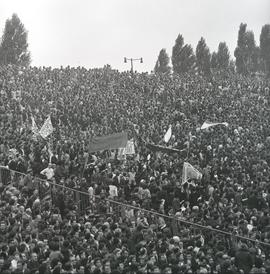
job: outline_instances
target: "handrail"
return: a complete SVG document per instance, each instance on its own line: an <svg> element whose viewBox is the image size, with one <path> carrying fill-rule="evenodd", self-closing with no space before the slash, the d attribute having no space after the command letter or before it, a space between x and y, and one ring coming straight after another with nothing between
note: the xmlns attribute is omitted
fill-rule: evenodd
<svg viewBox="0 0 270 274"><path fill-rule="evenodd" d="M230 237L234 237L243 240L248 241L266 246L270 248L270 244L257 240L251 239L251 238L233 234L229 232L206 226L195 223L178 218L174 216L167 215L153 211L145 209L135 206L116 201L108 198L104 198L104 200L124 207L128 207L136 210L144 212L148 214L152 214L161 217L173 220L190 226L197 227L201 229L210 231L225 235ZM33 176L31 176L39 180L50 184L51 185L60 187L64 189L72 191L89 196L90 196L90 194L87 192L72 188L52 182ZM28 174L22 173L8 168L8 167L4 166L0 166L0 170L2 168L26 176L30 174ZM97 195L92 195L93 196L99 199L101 198Z"/></svg>

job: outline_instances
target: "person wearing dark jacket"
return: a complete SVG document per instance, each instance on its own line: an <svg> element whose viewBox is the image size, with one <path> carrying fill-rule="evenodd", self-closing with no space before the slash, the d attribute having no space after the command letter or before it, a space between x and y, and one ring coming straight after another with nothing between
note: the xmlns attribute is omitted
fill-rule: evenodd
<svg viewBox="0 0 270 274"><path fill-rule="evenodd" d="M250 253L246 244L242 244L240 248L236 253L235 258L235 264L238 268L243 270L245 274L250 272L250 271L252 268L252 257Z"/></svg>

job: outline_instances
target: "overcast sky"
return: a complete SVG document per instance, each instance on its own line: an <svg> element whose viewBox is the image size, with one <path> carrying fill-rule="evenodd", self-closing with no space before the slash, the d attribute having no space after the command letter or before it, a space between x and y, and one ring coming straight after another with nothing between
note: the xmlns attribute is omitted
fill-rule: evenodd
<svg viewBox="0 0 270 274"><path fill-rule="evenodd" d="M130 69L129 64L124 64L123 57L144 58L144 64L136 63L134 68L139 71L152 71L159 52L164 47L170 55L176 38L179 33L183 35L185 42L191 44L195 50L199 38L203 36L211 51L217 50L219 41L226 41L232 55L237 42L237 32L241 22L247 23L249 29L253 30L258 45L261 28L264 24L270 23L270 0L265 0L94 0L0 0L0 30L3 31L5 20L16 12L29 32L29 46L32 56L32 65L57 67L62 66L84 66L88 68L99 67L109 64L120 71Z"/></svg>

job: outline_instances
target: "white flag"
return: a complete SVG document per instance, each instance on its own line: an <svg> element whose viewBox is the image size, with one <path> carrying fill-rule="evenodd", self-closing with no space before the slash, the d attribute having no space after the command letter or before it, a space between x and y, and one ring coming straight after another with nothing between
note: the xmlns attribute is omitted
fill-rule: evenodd
<svg viewBox="0 0 270 274"><path fill-rule="evenodd" d="M190 179L197 179L197 180L202 178L202 173L200 172L190 164L186 162L185 161L183 167L182 180L182 184L184 184L186 182Z"/></svg>
<svg viewBox="0 0 270 274"><path fill-rule="evenodd" d="M202 126L201 125L201 130L204 129L214 126L219 125L223 125L227 127L228 127L229 124L227 122L219 123L204 122Z"/></svg>
<svg viewBox="0 0 270 274"><path fill-rule="evenodd" d="M134 155L135 153L135 149L134 142L133 140L129 140L127 143L125 150L125 154L128 155Z"/></svg>
<svg viewBox="0 0 270 274"><path fill-rule="evenodd" d="M45 139L46 138L53 132L53 127L52 125L50 115L46 120L41 128L39 133L42 137L43 138Z"/></svg>
<svg viewBox="0 0 270 274"><path fill-rule="evenodd" d="M168 143L172 135L172 130L171 126L170 126L166 133L164 137L164 140L167 144Z"/></svg>

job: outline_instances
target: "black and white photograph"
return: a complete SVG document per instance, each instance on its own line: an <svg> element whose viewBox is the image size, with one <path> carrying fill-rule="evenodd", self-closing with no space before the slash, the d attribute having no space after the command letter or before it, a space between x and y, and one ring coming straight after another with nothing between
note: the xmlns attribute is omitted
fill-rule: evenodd
<svg viewBox="0 0 270 274"><path fill-rule="evenodd" d="M270 274L270 0L36 0L0 0L0 274Z"/></svg>

